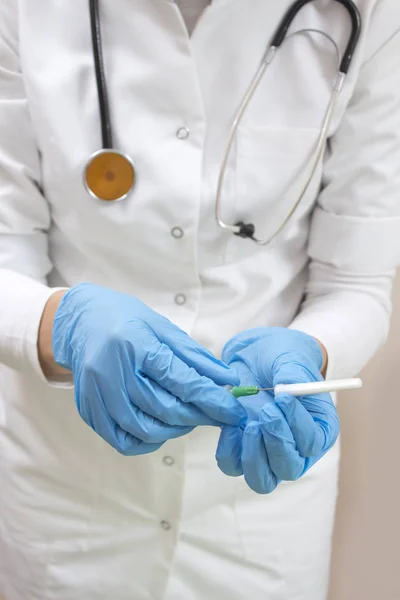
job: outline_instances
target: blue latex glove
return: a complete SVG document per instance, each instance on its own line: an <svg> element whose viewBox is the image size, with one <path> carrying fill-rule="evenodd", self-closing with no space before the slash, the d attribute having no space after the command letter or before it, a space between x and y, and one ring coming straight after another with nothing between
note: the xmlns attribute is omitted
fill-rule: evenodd
<svg viewBox="0 0 400 600"><path fill-rule="evenodd" d="M275 398L273 392L262 392L257 395L240 399L248 414L248 421L245 428L225 426L222 430L216 456L219 467L226 475L235 476L243 474L249 487L259 493L271 493L281 480L297 480L333 446L339 434L339 419L330 394L321 394L299 398L286 394L279 395ZM278 384L304 383L323 380L320 371L323 359L321 350L317 341L304 333L284 328L260 328L241 333L226 344L222 359L235 369L243 385L256 385L262 388L273 387Z"/></svg>
<svg viewBox="0 0 400 600"><path fill-rule="evenodd" d="M73 372L76 404L82 419L114 448L125 455L141 454L157 450L166 440L186 434L198 425L237 425L247 417L239 402L221 386L238 383L237 375L208 351L165 318L133 297L91 284L80 284L69 290L63 298L55 316L53 330L53 352L57 363Z"/></svg>

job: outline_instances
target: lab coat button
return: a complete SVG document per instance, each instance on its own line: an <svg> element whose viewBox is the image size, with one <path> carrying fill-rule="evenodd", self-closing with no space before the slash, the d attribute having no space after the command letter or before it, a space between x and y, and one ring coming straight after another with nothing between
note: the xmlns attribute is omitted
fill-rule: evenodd
<svg viewBox="0 0 400 600"><path fill-rule="evenodd" d="M170 466L174 465L175 461L174 460L171 456L165 456L163 459L163 463L168 466Z"/></svg>
<svg viewBox="0 0 400 600"><path fill-rule="evenodd" d="M184 140L188 138L190 133L188 129L186 127L182 127L178 129L176 133L177 138L181 140Z"/></svg>
<svg viewBox="0 0 400 600"><path fill-rule="evenodd" d="M164 520L162 520L160 524L162 528L166 531L170 530L171 529L171 525L168 521Z"/></svg>
<svg viewBox="0 0 400 600"><path fill-rule="evenodd" d="M174 227L171 231L171 235L176 239L180 239L182 238L184 234L183 230L179 227Z"/></svg>
<svg viewBox="0 0 400 600"><path fill-rule="evenodd" d="M187 299L185 295L183 294L177 294L175 297L175 302L176 304L181 306L185 304Z"/></svg>

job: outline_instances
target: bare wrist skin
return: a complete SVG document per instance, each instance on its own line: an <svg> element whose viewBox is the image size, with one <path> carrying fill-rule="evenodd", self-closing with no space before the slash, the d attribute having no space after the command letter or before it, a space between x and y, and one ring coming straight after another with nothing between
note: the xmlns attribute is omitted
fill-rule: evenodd
<svg viewBox="0 0 400 600"><path fill-rule="evenodd" d="M321 349L323 357L323 363L321 369L321 373L324 378L326 377L327 370L328 366L328 355L325 346L316 338L315 338L319 345Z"/></svg>
<svg viewBox="0 0 400 600"><path fill-rule="evenodd" d="M55 363L52 348L52 337L53 323L55 315L61 300L67 290L61 290L54 293L48 300L44 309L39 327L38 342L38 351L39 361L44 374L47 379L60 381L61 382L71 380L71 372L67 370Z"/></svg>

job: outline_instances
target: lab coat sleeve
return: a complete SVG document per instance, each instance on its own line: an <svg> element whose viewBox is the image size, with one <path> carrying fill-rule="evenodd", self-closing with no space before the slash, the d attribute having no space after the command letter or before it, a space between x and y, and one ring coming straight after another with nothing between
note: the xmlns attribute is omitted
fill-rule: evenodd
<svg viewBox="0 0 400 600"><path fill-rule="evenodd" d="M356 375L386 339L390 318L392 281L396 265L400 262L400 36L398 12L394 24L388 19L375 23L374 31L383 31L390 26L393 31L370 54L362 65L354 91L338 129L330 140L325 162L323 187L312 218L309 242L310 269L305 299L298 315L291 326L316 337L325 345L329 358L328 377L343 377Z"/></svg>
<svg viewBox="0 0 400 600"><path fill-rule="evenodd" d="M30 119L18 57L17 20L16 10L17 2L7 0L2 3L0 25L0 362L17 369L33 368L40 377L44 378L39 364L37 352L37 334L42 313L47 300L54 291L46 285L46 276L51 269L47 246L47 232L50 223L49 208L40 188L40 160Z"/></svg>

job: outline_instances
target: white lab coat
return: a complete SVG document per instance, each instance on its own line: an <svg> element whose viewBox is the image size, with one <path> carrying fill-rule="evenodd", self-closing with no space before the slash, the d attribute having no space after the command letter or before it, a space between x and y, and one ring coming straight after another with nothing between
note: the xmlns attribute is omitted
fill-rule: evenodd
<svg viewBox="0 0 400 600"><path fill-rule="evenodd" d="M86 160L101 144L87 4L79 0L3 0L0 28L0 162L0 591L7 600L290 600L325 600L337 485L338 450L337 446L299 482L283 484L270 496L257 496L239 479L228 478L218 471L214 457L219 431L202 427L184 438L169 442L157 453L136 458L121 457L78 418L72 391L46 382L37 360L36 336L42 310L53 288L87 280L136 295L218 354L226 341L241 330L260 325L292 326L319 337L329 350L331 376L354 375L384 340L388 324L392 272L400 254L400 68L400 11L397 0L357 0L364 23L359 49L332 124L330 145L293 221L273 246L261 247L218 229L213 217L216 181L229 123L289 0L215 0L202 16L190 41L177 6L167 0L115 0L101 3L104 49L115 143L135 160L138 184L128 200L111 205L95 201L83 190L82 173ZM324 37L300 36L286 43L262 83L239 130L229 166L223 197L223 217L231 222L244 217L255 221L259 235L266 236L282 221L301 187L305 163L315 141L335 76L334 51ZM296 28L313 27L329 32L343 51L350 27L341 4L323 1L309 4L297 18ZM179 128L187 128L188 136L176 135ZM170 233L179 226L182 238Z"/></svg>

